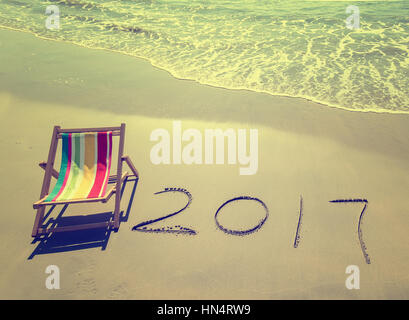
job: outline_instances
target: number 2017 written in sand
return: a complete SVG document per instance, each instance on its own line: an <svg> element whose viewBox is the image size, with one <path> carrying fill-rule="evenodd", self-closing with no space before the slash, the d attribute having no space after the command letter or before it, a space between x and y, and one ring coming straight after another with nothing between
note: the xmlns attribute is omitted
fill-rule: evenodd
<svg viewBox="0 0 409 320"><path fill-rule="evenodd" d="M244 196L240 196L228 200L218 207L214 216L215 222L218 228L222 231L227 234L239 236L244 236L257 231L264 225L269 215L269 211L267 205L260 199L256 197ZM234 230L220 224L219 219L218 218L225 207L231 203L241 201L253 201L262 206L265 211L265 215L256 225L244 230ZM147 226L163 220L167 219L180 213L189 207L193 199L189 191L182 188L166 188L163 190L155 193L155 195L172 192L173 193L177 192L184 194L187 198L187 202L185 206L178 210L153 220L148 220L135 225L131 230L136 231L151 233L167 233L191 235L197 235L196 231L190 228L179 225L157 228L151 228ZM364 204L358 220L358 237L362 252L366 263L369 264L371 263L363 237L361 226L362 221L368 205L368 201L365 199L335 199L328 202L335 203L360 203ZM301 195L300 199L299 216L294 241L293 247L297 248L301 239L300 235L303 215L303 199Z"/></svg>

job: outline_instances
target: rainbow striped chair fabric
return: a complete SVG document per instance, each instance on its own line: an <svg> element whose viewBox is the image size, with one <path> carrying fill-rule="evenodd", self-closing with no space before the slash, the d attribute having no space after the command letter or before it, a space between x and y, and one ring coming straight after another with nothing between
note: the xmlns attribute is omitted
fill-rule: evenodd
<svg viewBox="0 0 409 320"><path fill-rule="evenodd" d="M112 131L107 132L89 133L66 133L62 134L62 152L60 173L54 189L46 198L44 202L54 202L90 198L98 198L105 195L108 182L111 164L112 150Z"/></svg>

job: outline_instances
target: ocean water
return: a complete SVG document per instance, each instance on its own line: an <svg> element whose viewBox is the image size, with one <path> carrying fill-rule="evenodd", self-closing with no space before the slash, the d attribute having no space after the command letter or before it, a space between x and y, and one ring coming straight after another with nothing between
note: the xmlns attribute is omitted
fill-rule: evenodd
<svg viewBox="0 0 409 320"><path fill-rule="evenodd" d="M118 1L98 0L0 0L0 26L31 32L41 37L70 42L87 47L113 50L147 59L154 65L168 71L177 78L190 79L209 85L237 89L245 89L279 95L305 98L328 105L351 110L385 112L409 113L409 0L399 1L361 1L249 0L122 0ZM60 29L46 29L46 7L55 4L60 12ZM350 29L346 27L346 18L352 14L345 11L351 3L359 8L360 29Z"/></svg>

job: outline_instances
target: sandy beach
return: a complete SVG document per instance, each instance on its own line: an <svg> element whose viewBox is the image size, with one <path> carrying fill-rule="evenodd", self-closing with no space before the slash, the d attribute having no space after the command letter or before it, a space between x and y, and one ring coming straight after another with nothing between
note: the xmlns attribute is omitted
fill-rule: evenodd
<svg viewBox="0 0 409 320"><path fill-rule="evenodd" d="M0 29L0 101L2 157L0 161L2 213L3 222L0 227L0 253L3 266L0 278L0 299L408 299L409 229L409 115L347 111L296 98L281 97L243 90L230 90L203 85L193 81L180 80L140 59L118 53L81 47L72 44L40 39L28 33ZM44 171L37 164L46 160L53 126L58 124L63 128L115 126L126 122L125 153L131 157L141 175L138 183L128 182L122 200L122 222L118 232L108 233L102 230L51 235L48 240L32 243L31 232L35 214L31 204L38 200ZM258 169L255 175L239 175L239 164L201 165L154 165L149 156L154 143L149 139L153 130L163 128L171 132L174 121L181 121L183 129L194 128L202 132L207 129L258 129ZM216 210L226 201L237 196L250 196L260 198L269 209L268 219L257 232L242 236L227 234L218 228L215 221ZM180 214L151 226L157 228L180 225L196 231L195 235L131 231L134 225L178 210L186 204L186 198L180 193L153 195L167 187L184 188L192 194L193 200L190 206ZM250 228L266 215L264 209L255 202L231 204L220 213L220 223L233 228ZM66 217L95 213L104 218L114 209L112 201L107 204L70 205L62 214ZM368 203L362 223L362 233L371 263L366 264L356 230L364 203L329 203L337 199L366 199ZM58 291L45 288L46 269L51 264L60 268L61 287ZM348 290L345 285L346 269L350 264L360 267L360 290ZM299 218L301 195L303 200L303 214L298 247L293 246ZM63 207L56 207L48 217L55 220Z"/></svg>

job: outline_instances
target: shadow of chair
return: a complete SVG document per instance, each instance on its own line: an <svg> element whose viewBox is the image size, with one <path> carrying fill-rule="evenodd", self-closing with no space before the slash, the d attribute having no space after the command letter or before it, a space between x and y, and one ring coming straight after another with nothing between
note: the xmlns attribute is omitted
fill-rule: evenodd
<svg viewBox="0 0 409 320"><path fill-rule="evenodd" d="M112 230L108 228L95 228L97 229L78 230L69 232L53 233L47 235L34 238L32 244L38 243L37 247L33 251L28 258L29 261L37 255L80 250L101 247L101 250L105 250L107 246ZM51 206L44 218L45 223L44 227L53 227L58 226L60 227L91 223L104 222L112 220L114 215L113 211L87 215L62 217L69 205L64 205L58 214L56 218L49 218L51 214L57 206ZM120 211L120 223L128 221L129 215L132 207L134 196L138 182L138 177L125 179L121 189L121 200L126 186L130 182L134 182L127 207L126 212Z"/></svg>

